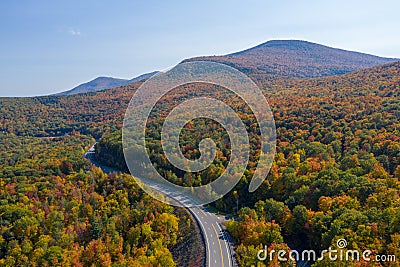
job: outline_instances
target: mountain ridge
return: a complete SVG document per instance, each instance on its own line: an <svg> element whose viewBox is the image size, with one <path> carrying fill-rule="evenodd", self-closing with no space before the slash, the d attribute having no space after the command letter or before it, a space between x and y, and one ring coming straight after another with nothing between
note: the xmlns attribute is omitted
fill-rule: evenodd
<svg viewBox="0 0 400 267"><path fill-rule="evenodd" d="M265 81L281 77L294 78L314 78L340 75L388 63L399 61L400 59L384 57L332 47L312 42L300 40L271 40L250 48L224 55L212 56L202 56L185 59L181 62L204 61L213 61L229 65L238 69L253 78L256 82ZM132 79L119 79L111 77L98 77L88 82L79 85L67 91L55 95L70 95L74 94L99 91L127 85L134 82L147 79L157 73L156 71L140 75Z"/></svg>
<svg viewBox="0 0 400 267"><path fill-rule="evenodd" d="M123 79L111 77L101 76L87 82L81 84L69 90L55 94L58 95L70 95L82 93L94 92L109 89L116 87L122 86L139 81L146 79L159 72L157 71L153 71L153 72L142 74L138 76L131 79Z"/></svg>

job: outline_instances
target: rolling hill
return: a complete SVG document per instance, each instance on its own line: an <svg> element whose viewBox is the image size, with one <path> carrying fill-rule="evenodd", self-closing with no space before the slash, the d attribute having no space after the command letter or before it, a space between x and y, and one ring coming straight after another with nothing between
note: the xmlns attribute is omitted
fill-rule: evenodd
<svg viewBox="0 0 400 267"><path fill-rule="evenodd" d="M115 129L121 127L123 115L134 92L142 83L137 82L127 85L113 88L109 90L72 95L35 97L27 98L0 98L0 112L3 116L0 122L0 131L22 135L43 136L60 135L74 130L100 137L103 128L108 129ZM335 95L342 97L362 97L356 101L361 103L366 100L367 96L377 96L380 101L390 98L399 98L400 62L394 62L341 75L311 79L290 79L282 78L269 81L263 90L273 110L277 112L274 116L280 115L276 107L292 110L291 105L302 103L307 107L313 108L309 97L313 96L317 103L319 98L328 99ZM345 105L351 105L347 101Z"/></svg>

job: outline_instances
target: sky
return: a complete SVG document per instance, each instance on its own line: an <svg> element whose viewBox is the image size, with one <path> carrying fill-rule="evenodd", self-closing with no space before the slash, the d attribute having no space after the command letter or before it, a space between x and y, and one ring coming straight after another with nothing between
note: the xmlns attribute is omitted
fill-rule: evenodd
<svg viewBox="0 0 400 267"><path fill-rule="evenodd" d="M297 39L310 41L334 47L388 57L400 58L400 1L362 1L337 0L333 1L310 0L252 1L220 1L216 0L188 1L147 1L127 0L118 1L90 0L47 1L43 0L1 0L0 7L0 96L33 96L50 94L67 90L99 76L110 76L118 78L131 78L147 72L164 69L177 64L185 58L203 55L217 55L240 51L273 39Z"/></svg>

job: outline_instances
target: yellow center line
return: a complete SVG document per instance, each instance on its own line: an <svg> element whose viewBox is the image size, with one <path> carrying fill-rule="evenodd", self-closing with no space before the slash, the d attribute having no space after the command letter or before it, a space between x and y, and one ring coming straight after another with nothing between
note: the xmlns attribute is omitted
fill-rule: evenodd
<svg viewBox="0 0 400 267"><path fill-rule="evenodd" d="M221 243L219 238L219 234L218 234L214 225L213 223L212 226L214 230L217 237L220 248L221 259L222 261L222 266L224 266L224 260L223 256Z"/></svg>
<svg viewBox="0 0 400 267"><path fill-rule="evenodd" d="M203 210L202 208L198 209L202 212L200 213L203 213L204 216L208 216L207 215Z"/></svg>

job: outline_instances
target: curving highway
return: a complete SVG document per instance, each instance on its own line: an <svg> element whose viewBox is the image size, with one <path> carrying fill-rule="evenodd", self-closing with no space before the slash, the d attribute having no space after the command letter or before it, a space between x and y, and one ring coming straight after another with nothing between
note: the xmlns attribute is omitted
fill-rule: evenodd
<svg viewBox="0 0 400 267"><path fill-rule="evenodd" d="M172 200L184 205L191 213L199 224L206 248L206 267L236 267L237 265L234 256L234 249L230 238L226 231L223 228L222 223L225 219L224 217L220 217L209 211L204 206L197 206L189 207L188 203L193 203L193 200L184 195L180 192L177 192L171 188L168 188L164 185L158 184L152 181L148 181L147 185L166 196ZM93 156L95 152L94 144L85 154L84 157L90 160L95 165L103 169L104 172L109 173L117 170L102 165L94 161Z"/></svg>
<svg viewBox="0 0 400 267"><path fill-rule="evenodd" d="M206 266L213 267L232 267L237 265L233 255L234 251L230 238L226 231L223 228L221 223L226 219L223 217L219 217L202 206L195 206L191 207L185 207L190 211L197 221L200 226L206 247ZM189 203L193 203L193 200L180 192L176 192L173 188L158 184L152 181L147 181L146 184L156 191L160 192L164 195L181 204L186 205Z"/></svg>
<svg viewBox="0 0 400 267"><path fill-rule="evenodd" d="M194 215L200 226L205 240L206 248L206 266L225 266L229 267L236 266L232 253L231 246L227 234L220 223L221 219L214 214L208 211L202 207L193 207L189 208L190 212Z"/></svg>

